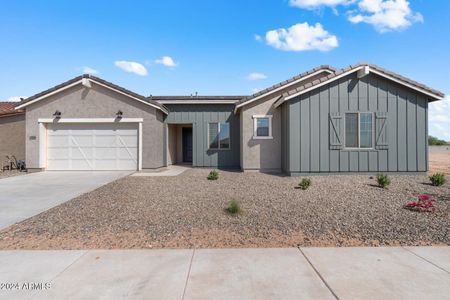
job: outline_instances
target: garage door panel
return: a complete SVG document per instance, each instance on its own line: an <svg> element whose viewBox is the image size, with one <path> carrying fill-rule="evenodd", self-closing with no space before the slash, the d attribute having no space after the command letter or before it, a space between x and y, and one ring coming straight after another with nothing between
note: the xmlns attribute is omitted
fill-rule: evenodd
<svg viewBox="0 0 450 300"><path fill-rule="evenodd" d="M68 159L69 157L69 148L59 147L55 148L49 148L47 151L47 155L53 159Z"/></svg>
<svg viewBox="0 0 450 300"><path fill-rule="evenodd" d="M136 147L138 146L138 142L136 138L132 136L120 136L119 141L119 142L121 146L132 147Z"/></svg>
<svg viewBox="0 0 450 300"><path fill-rule="evenodd" d="M49 124L47 133L48 137L47 144L47 169L52 170L136 170L138 162L138 124Z"/></svg>
<svg viewBox="0 0 450 300"><path fill-rule="evenodd" d="M73 159L93 159L94 157L94 149L91 147L83 147L77 148L79 147L75 148L72 148L71 151L70 158Z"/></svg>
<svg viewBox="0 0 450 300"><path fill-rule="evenodd" d="M74 136L72 135L70 139L70 145L73 147L93 147L94 145L94 138L92 135L86 136Z"/></svg>

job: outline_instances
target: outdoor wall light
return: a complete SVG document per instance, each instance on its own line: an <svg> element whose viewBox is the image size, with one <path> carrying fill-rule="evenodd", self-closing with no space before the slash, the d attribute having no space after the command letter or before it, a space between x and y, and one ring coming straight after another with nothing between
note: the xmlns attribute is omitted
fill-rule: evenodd
<svg viewBox="0 0 450 300"><path fill-rule="evenodd" d="M116 114L117 118L120 118L118 119L122 118L123 113L120 109Z"/></svg>
<svg viewBox="0 0 450 300"><path fill-rule="evenodd" d="M56 118L60 118L61 116L61 112L57 110L56 110L54 114L52 115Z"/></svg>

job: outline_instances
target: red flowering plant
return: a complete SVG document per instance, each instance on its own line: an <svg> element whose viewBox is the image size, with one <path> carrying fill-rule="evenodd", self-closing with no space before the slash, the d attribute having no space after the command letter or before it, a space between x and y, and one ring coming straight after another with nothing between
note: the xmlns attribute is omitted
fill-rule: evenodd
<svg viewBox="0 0 450 300"><path fill-rule="evenodd" d="M437 200L427 195L418 195L418 200L405 204L403 208L416 211L434 211L435 209L433 203Z"/></svg>

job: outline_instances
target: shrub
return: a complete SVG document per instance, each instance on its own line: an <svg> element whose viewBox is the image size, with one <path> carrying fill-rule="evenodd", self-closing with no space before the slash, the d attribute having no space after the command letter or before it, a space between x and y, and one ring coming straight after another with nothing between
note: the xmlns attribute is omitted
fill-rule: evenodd
<svg viewBox="0 0 450 300"><path fill-rule="evenodd" d="M441 146L444 145L448 145L448 143L446 141L438 139L438 138L431 136L429 136L428 139L428 144L431 145Z"/></svg>
<svg viewBox="0 0 450 300"><path fill-rule="evenodd" d="M299 184L299 186L302 190L306 190L307 189L311 186L312 182L310 178L303 178Z"/></svg>
<svg viewBox="0 0 450 300"><path fill-rule="evenodd" d="M391 181L388 175L380 173L380 174L377 175L377 182L379 186L383 188L387 188L390 185Z"/></svg>
<svg viewBox="0 0 450 300"><path fill-rule="evenodd" d="M433 198L426 195L419 195L417 201L410 202L404 205L404 208L410 210L422 212L430 211L434 211L434 207L433 202L437 201Z"/></svg>
<svg viewBox="0 0 450 300"><path fill-rule="evenodd" d="M429 178L433 186L442 186L446 181L445 175L442 173L436 173L429 177Z"/></svg>
<svg viewBox="0 0 450 300"><path fill-rule="evenodd" d="M229 203L227 209L226 207L226 211L230 214L234 215L240 213L241 211L240 205L238 201L234 199L232 199Z"/></svg>
<svg viewBox="0 0 450 300"><path fill-rule="evenodd" d="M207 177L208 180L217 180L219 178L219 174L216 170L212 170Z"/></svg>

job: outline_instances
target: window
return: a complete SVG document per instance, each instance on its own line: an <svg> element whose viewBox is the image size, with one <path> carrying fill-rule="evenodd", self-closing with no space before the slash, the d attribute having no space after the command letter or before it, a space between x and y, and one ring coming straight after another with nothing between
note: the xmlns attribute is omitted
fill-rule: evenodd
<svg viewBox="0 0 450 300"><path fill-rule="evenodd" d="M348 148L373 148L373 113L345 113L345 146Z"/></svg>
<svg viewBox="0 0 450 300"><path fill-rule="evenodd" d="M253 116L254 122L254 133L253 138L256 139L271 139L272 137L272 116Z"/></svg>
<svg viewBox="0 0 450 300"><path fill-rule="evenodd" d="M209 123L208 131L209 137L209 149L230 149L230 124L228 123Z"/></svg>

